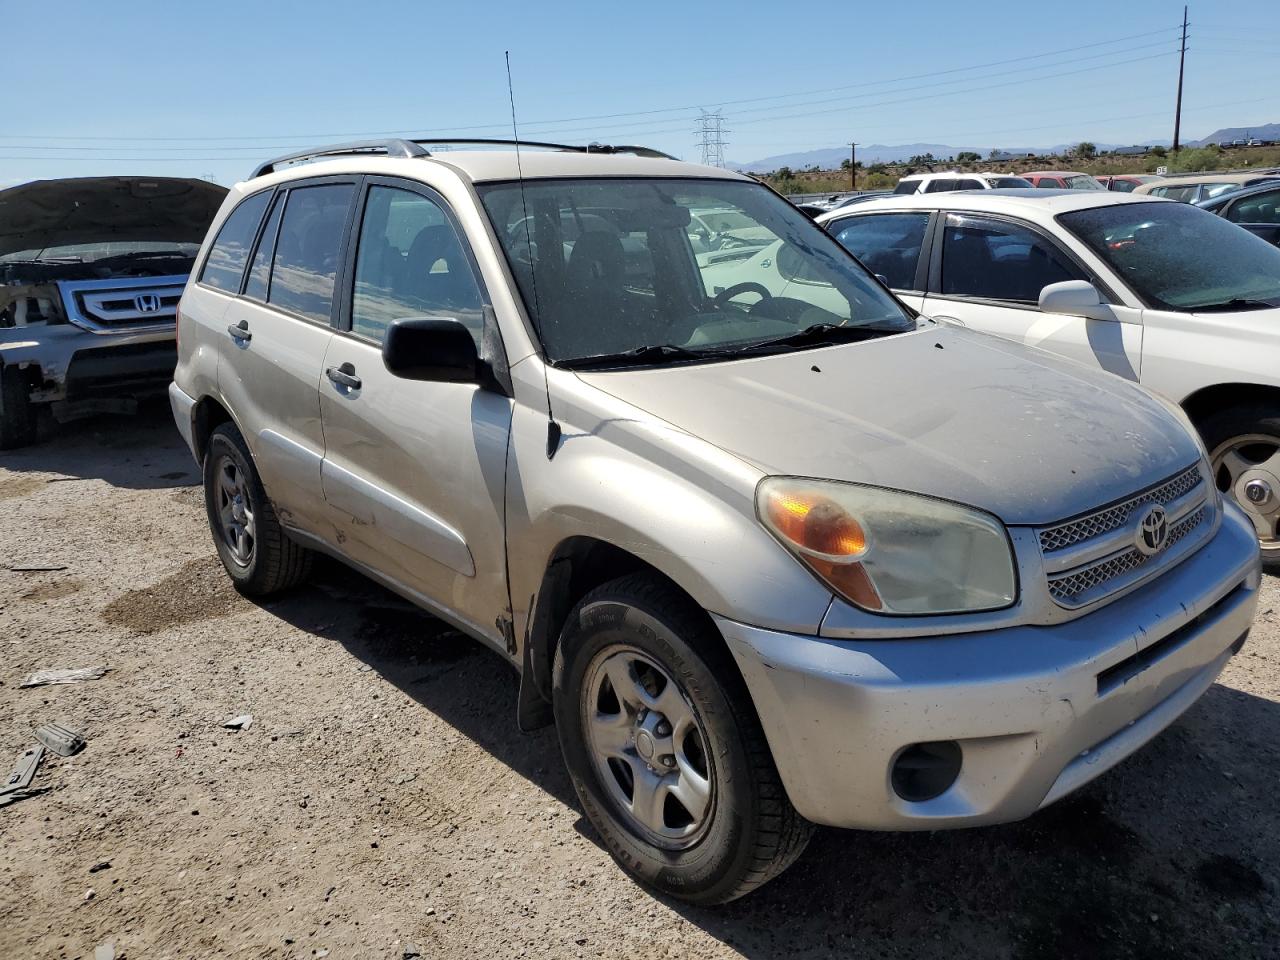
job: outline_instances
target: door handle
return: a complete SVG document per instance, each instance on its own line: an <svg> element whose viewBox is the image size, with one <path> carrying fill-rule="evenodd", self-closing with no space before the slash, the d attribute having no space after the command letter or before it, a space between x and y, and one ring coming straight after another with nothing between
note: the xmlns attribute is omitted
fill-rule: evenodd
<svg viewBox="0 0 1280 960"><path fill-rule="evenodd" d="M252 339L252 333L249 331L247 321L241 321L240 325L228 325L227 332L235 339L239 341L247 342Z"/></svg>
<svg viewBox="0 0 1280 960"><path fill-rule="evenodd" d="M352 390L360 390L363 381L356 375L354 366L350 363L345 363L338 367L330 367L326 369L326 376L334 383Z"/></svg>

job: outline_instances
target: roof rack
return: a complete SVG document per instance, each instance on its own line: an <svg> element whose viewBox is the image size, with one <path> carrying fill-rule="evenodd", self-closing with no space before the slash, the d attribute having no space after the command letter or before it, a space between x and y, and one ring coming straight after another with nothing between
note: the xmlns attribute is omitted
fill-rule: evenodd
<svg viewBox="0 0 1280 960"><path fill-rule="evenodd" d="M408 158L429 156L429 152L413 141L401 139L358 141L321 148L315 148L281 156L265 162L257 167L251 175L252 179L275 171L279 165L324 157L366 154L367 153L381 154L395 158Z"/></svg>
<svg viewBox="0 0 1280 960"><path fill-rule="evenodd" d="M651 148L635 145L613 145L594 142L584 145L576 145L528 140L482 138L429 138L425 139L395 139L360 141L300 151L269 160L256 167L250 177L252 179L274 172L282 165L320 158L368 154L380 154L392 158L426 157L431 155L424 145L446 145L450 144L500 146L517 146L586 153L612 154L627 153L644 157L675 160L673 156Z"/></svg>

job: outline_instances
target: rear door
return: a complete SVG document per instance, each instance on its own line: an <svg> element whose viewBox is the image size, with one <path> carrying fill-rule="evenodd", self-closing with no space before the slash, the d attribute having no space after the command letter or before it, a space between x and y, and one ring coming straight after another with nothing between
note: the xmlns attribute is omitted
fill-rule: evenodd
<svg viewBox="0 0 1280 960"><path fill-rule="evenodd" d="M321 532L326 514L321 495L320 473L324 447L318 390L326 351L334 333L335 293L356 186L356 180L326 178L292 183L276 192L239 294L223 316L224 347L219 368L219 386L228 408L235 413L268 492L284 524L311 532Z"/></svg>
<svg viewBox="0 0 1280 960"><path fill-rule="evenodd" d="M462 231L443 198L419 183L369 177L360 200L339 332L331 339L322 367L319 404L324 430L323 489L342 549L353 559L416 593L449 617L499 645L503 644L494 618L508 608L505 562L504 484L512 401L501 390L469 383L438 383L400 379L387 372L380 352L386 329L393 320L411 317L455 318L470 328L482 358L497 336L484 288Z"/></svg>
<svg viewBox="0 0 1280 960"><path fill-rule="evenodd" d="M1253 194L1236 200L1229 205L1222 214L1224 218L1241 226L1273 244L1280 245L1280 185L1276 189Z"/></svg>
<svg viewBox="0 0 1280 960"><path fill-rule="evenodd" d="M922 312L937 319L953 320L970 327L1052 351L1137 381L1140 371L1142 332L1140 311L1122 305L1101 280L1051 237L1026 222L982 214L948 213L939 221L931 255L929 285ZM1038 307L1039 294L1046 285L1071 280L1085 280L1097 286L1116 319L1104 320L1042 313Z"/></svg>
<svg viewBox="0 0 1280 960"><path fill-rule="evenodd" d="M932 212L927 210L857 214L829 221L823 226L869 270L878 276L905 302L918 311L922 311L928 270L928 256L921 254L929 237Z"/></svg>

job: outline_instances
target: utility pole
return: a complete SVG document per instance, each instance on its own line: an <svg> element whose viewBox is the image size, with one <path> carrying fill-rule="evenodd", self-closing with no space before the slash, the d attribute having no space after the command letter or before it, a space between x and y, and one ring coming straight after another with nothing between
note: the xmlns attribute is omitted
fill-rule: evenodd
<svg viewBox="0 0 1280 960"><path fill-rule="evenodd" d="M851 191L856 190L856 142L852 142L850 159Z"/></svg>
<svg viewBox="0 0 1280 960"><path fill-rule="evenodd" d="M1177 91L1175 122L1172 149L1176 153L1180 148L1180 127L1182 98L1188 19L1187 20L1188 8L1184 5L1184 18L1182 26L1179 73Z"/></svg>

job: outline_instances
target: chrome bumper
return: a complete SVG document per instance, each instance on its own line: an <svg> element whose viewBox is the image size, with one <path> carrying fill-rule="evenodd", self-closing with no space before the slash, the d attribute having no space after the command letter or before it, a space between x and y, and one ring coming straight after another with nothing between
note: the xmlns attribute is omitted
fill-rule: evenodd
<svg viewBox="0 0 1280 960"><path fill-rule="evenodd" d="M1237 508L1229 505L1217 535L1189 558L1139 590L1079 619L1048 627L1019 626L979 633L903 640L830 640L757 629L717 616L716 621L744 675L789 796L800 813L816 823L852 828L898 830L963 827L1021 819L1088 782L1139 748L1177 718L1211 685L1252 624L1261 575L1254 529ZM937 798L919 802L906 801L893 790L890 770L901 751L914 743L957 741L963 758L957 780Z"/></svg>

